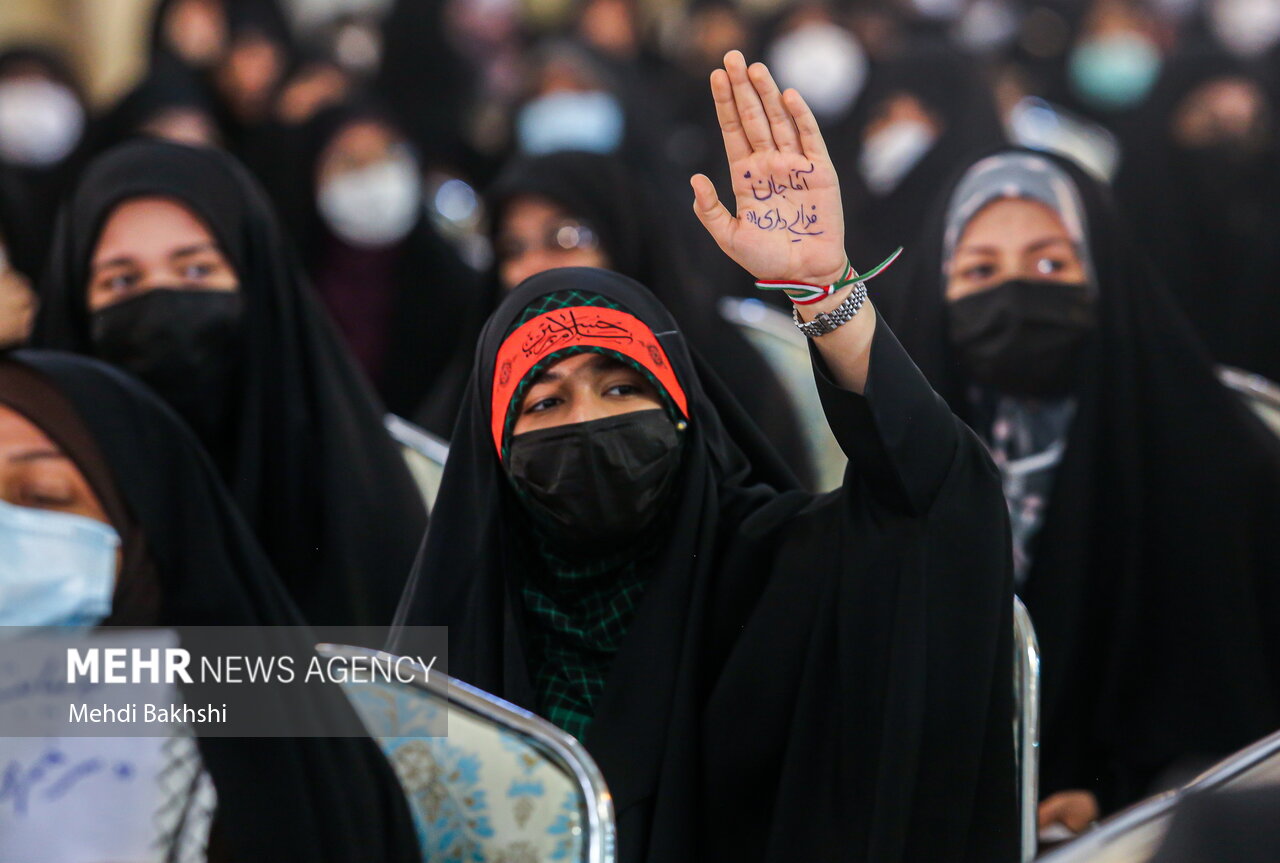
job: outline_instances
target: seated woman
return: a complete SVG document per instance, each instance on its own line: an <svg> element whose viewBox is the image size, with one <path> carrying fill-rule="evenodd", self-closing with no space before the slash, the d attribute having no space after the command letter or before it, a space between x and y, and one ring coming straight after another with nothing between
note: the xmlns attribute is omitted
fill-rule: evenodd
<svg viewBox="0 0 1280 863"><path fill-rule="evenodd" d="M310 622L322 624L388 624L426 523L425 509L404 461L383 426L383 413L306 285L259 186L238 163L222 152L142 139L122 145L92 162L64 211L42 287L34 344L96 355L136 375L163 397L195 430L288 589Z"/></svg>
<svg viewBox="0 0 1280 863"><path fill-rule="evenodd" d="M815 372L832 427L851 460L842 489L819 497L803 492L745 414L692 352L672 316L644 286L608 270L570 267L536 274L508 294L484 328L430 531L399 615L408 623L449 625L452 674L542 713L581 739L603 769L617 811L622 862L700 860L1013 861L1018 843L1012 748L1012 604L1007 517L997 475L982 444L936 396L856 286L843 286L796 310L815 346ZM795 91L780 94L767 69L734 51L711 81L735 183L737 219L718 202L706 177L694 177L698 214L722 248L759 279L833 285L845 274L844 235L836 177L812 114ZM764 228L783 210L800 233Z"/></svg>
<svg viewBox="0 0 1280 863"><path fill-rule="evenodd" d="M1280 558L1272 526L1280 515L1280 451L1274 438L1218 381L1204 348L1130 246L1101 185L1063 159L1008 149L976 162L946 194L945 215L932 225L909 284L884 311L933 385L985 440L1001 472L1012 523L1017 586L1036 623L1043 655L1043 792L1088 789L1089 793L1049 797L1041 817L1080 830L1096 815L1123 806L1280 727L1280 643L1274 638Z"/></svg>
<svg viewBox="0 0 1280 863"><path fill-rule="evenodd" d="M0 355L0 549L0 619L6 625L232 626L273 627L273 644L290 642L302 621L198 444L158 399L124 375L91 360L45 351ZM372 740L355 738L206 738L199 738L197 758L206 777L184 823L178 824L183 807L141 814L182 833L186 858L219 861L418 861L417 844L404 799L393 773ZM328 714L348 709L336 687L307 690L311 710ZM86 548L72 548L72 537L96 537ZM56 837L44 837L52 859L58 859ZM57 563L71 560L83 565L63 570Z"/></svg>

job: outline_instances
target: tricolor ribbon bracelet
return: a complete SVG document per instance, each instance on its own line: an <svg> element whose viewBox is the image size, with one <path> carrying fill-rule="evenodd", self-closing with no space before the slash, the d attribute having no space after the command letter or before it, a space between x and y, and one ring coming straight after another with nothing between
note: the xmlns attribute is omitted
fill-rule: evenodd
<svg viewBox="0 0 1280 863"><path fill-rule="evenodd" d="M760 280L755 282L755 286L760 290L784 291L795 305L809 305L819 301L850 285L868 281L879 275L895 262L902 253L904 248L900 247L885 260L865 274L859 275L847 260L842 277L828 286L822 286L796 282L772 280Z"/></svg>

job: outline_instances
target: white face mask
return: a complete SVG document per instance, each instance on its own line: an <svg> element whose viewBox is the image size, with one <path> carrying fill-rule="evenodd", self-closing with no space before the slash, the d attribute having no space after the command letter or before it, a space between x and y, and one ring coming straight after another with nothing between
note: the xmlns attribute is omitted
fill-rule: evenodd
<svg viewBox="0 0 1280 863"><path fill-rule="evenodd" d="M578 92L565 91L551 93L532 100L520 110L516 123L516 132L520 149L526 154L537 155L566 150L606 153L613 152L621 144L625 126L624 113L617 99L609 93L601 91Z"/></svg>
<svg viewBox="0 0 1280 863"><path fill-rule="evenodd" d="M70 154L80 140L85 124L84 110L69 88L46 79L22 79L0 83L0 156L11 162L32 167L44 167L58 162Z"/></svg>
<svg viewBox="0 0 1280 863"><path fill-rule="evenodd" d="M410 233L422 214L423 206L421 184L416 161L408 154L402 152L369 166L339 174L324 182L318 192L317 201L320 213L334 234L351 244L364 247L383 247L397 244Z"/></svg>
<svg viewBox="0 0 1280 863"><path fill-rule="evenodd" d="M30 627L55 625L88 627L99 623L110 614L116 574L116 561L120 540L114 528L86 517L23 507L0 501L0 626Z"/></svg>
<svg viewBox="0 0 1280 863"><path fill-rule="evenodd" d="M802 26L777 39L769 49L767 62L781 89L794 88L799 91L816 115L837 118L848 110L862 91L866 80L868 63L864 51L850 32L833 24L814 23Z"/></svg>
<svg viewBox="0 0 1280 863"><path fill-rule="evenodd" d="M1224 47L1238 56L1248 58L1258 57L1280 42L1280 4L1274 0L1218 0L1209 7L1209 23L1215 35Z"/></svg>
<svg viewBox="0 0 1280 863"><path fill-rule="evenodd" d="M865 141L859 160L859 170L867 187L874 195L881 196L891 193L932 147L937 137L936 132L926 124L915 120L905 120L894 123L875 133Z"/></svg>
<svg viewBox="0 0 1280 863"><path fill-rule="evenodd" d="M964 12L965 6L964 0L911 0L911 6L921 17L932 20L949 21L956 19Z"/></svg>

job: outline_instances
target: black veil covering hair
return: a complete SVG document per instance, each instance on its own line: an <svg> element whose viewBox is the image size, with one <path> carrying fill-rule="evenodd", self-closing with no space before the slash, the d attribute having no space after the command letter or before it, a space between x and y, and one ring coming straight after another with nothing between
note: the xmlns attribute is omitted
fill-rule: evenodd
<svg viewBox="0 0 1280 863"><path fill-rule="evenodd" d="M905 52L889 61L873 66L868 84L843 132L834 133L831 147L840 177L844 178L848 240L852 263L866 271L901 245L911 251L920 227L931 210L938 188L966 159L1004 143L1005 135L989 82L972 58L937 40L917 36ZM891 191L881 194L866 188L858 162L863 150L863 137L884 103L898 94L914 96L941 126L931 147ZM876 282L882 292L899 283L900 276L895 266Z"/></svg>
<svg viewBox="0 0 1280 863"><path fill-rule="evenodd" d="M861 398L818 378L830 418L852 459L843 489L818 497L803 492L742 410L687 344L671 315L649 291L624 276L600 269L566 268L536 274L508 295L483 329L432 522L397 622L450 625L451 674L536 710L527 664L519 586L539 564L527 545L523 518L495 450L489 407L497 352L516 317L537 298L564 290L596 294L622 306L655 333L690 404L680 479L670 503L670 533L641 564L651 570L644 596L615 659L584 742L602 768L618 810L621 861L738 860L1013 861L1017 845L1011 729L1012 581L1005 507L989 458L920 378L886 327L876 334L868 392L885 387L884 399Z"/></svg>
<svg viewBox="0 0 1280 863"><path fill-rule="evenodd" d="M1280 102L1273 87L1261 74L1226 53L1206 47L1171 61L1125 144L1127 156L1115 180L1116 195L1135 227L1135 238L1218 361L1260 373L1273 380L1280 379L1280 342L1274 337L1280 322L1280 286L1277 282L1275 238L1280 229L1280 163L1275 156L1280 144ZM1197 150L1178 145L1174 138L1175 119L1185 100L1201 86L1226 77L1244 79L1262 90L1269 140L1248 157L1214 148Z"/></svg>
<svg viewBox="0 0 1280 863"><path fill-rule="evenodd" d="M35 371L72 404L114 479L115 489L140 533L158 586L159 602L153 619L111 619L120 624L171 627L198 626L301 627L302 621L193 436L157 398L123 373L87 358L45 351L20 351L0 358ZM199 739L201 755L219 796L212 840L216 858L243 861L415 861L420 859L413 827L399 783L375 743L366 738L209 738ZM307 691L317 715L350 710L337 687L316 687ZM295 639L297 630L280 629L264 636ZM287 649L301 652L311 645L291 644Z"/></svg>
<svg viewBox="0 0 1280 863"><path fill-rule="evenodd" d="M25 209L22 218L27 236L28 254L42 266L49 247L48 239L61 201L85 162L89 133L91 129L89 109L83 89L68 60L54 49L38 45L20 45L9 47L0 52L0 78L17 66L39 67L49 79L68 88L74 95L85 113L81 137L72 151L58 161L43 166L30 166L0 160L0 169L8 178L7 182L20 189ZM36 266L25 274L34 279L40 275Z"/></svg>
<svg viewBox="0 0 1280 863"><path fill-rule="evenodd" d="M1280 647L1273 623L1280 615L1280 554L1272 528L1280 516L1280 444L1237 398L1218 382L1211 360L1174 303L1130 244L1104 186L1065 160L1039 153L1070 174L1085 206L1089 248L1098 280L1098 332L1082 357L1077 408L1022 595L1033 617L1044 657L1043 792L1086 787L1097 792L1106 811L1142 797L1159 775L1180 759L1224 755L1280 727ZM943 211L960 177L948 184L903 291L891 297L885 313L921 369L962 418L969 413L965 376L948 346L942 275Z"/></svg>
<svg viewBox="0 0 1280 863"><path fill-rule="evenodd" d="M789 464L811 486L813 469L807 461L797 417L790 398L765 360L736 328L720 316L715 305L721 291L697 278L688 264L687 247L669 224L673 215L684 225L684 214L663 214L658 200L627 165L615 157L593 153L567 151L518 159L509 164L487 192L494 233L500 230L505 211L515 199L525 195L545 198L594 229L612 269L645 285L673 315L695 351L706 361L776 449L787 452ZM461 351L455 354L446 384L424 408L433 426L440 427L453 422L461 392L471 370L474 340L464 340ZM495 263L481 312L484 316L498 307L503 293Z"/></svg>
<svg viewBox="0 0 1280 863"><path fill-rule="evenodd" d="M410 418L448 368L450 359L460 351L470 353L480 316L479 276L433 226L425 204L411 232L394 247L392 298L381 374L373 383L390 411ZM362 121L377 122L401 133L400 125L378 105L368 103L355 105L345 104L320 111L299 130L300 148L289 157L294 169L283 166L275 189L282 211L295 230L302 259L316 282L327 244L335 238L317 208L317 171L324 151L343 130Z"/></svg>
<svg viewBox="0 0 1280 863"><path fill-rule="evenodd" d="M104 222L119 203L138 196L161 195L188 205L208 226L238 273L245 302L246 349L234 444L225 452L212 452L237 503L309 622L321 624L385 624L390 618L426 522L423 503L399 451L382 426L383 413L312 296L259 186L234 159L222 152L155 141L135 141L114 149L92 163L60 218L42 291L34 344L92 354L86 295L90 258Z"/></svg>

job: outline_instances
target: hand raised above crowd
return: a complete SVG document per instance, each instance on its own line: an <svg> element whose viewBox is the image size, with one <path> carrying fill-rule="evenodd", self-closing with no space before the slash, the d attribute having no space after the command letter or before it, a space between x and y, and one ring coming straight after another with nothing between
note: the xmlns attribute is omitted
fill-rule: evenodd
<svg viewBox="0 0 1280 863"><path fill-rule="evenodd" d="M730 51L724 58L725 67L711 74L711 88L732 176L736 215L732 215L720 201L710 180L702 173L690 179L695 193L695 210L702 223L727 255L759 280L784 280L823 285L839 280L845 265L843 214L837 177L814 115L796 90L781 92L764 63L747 65L741 51Z"/></svg>

